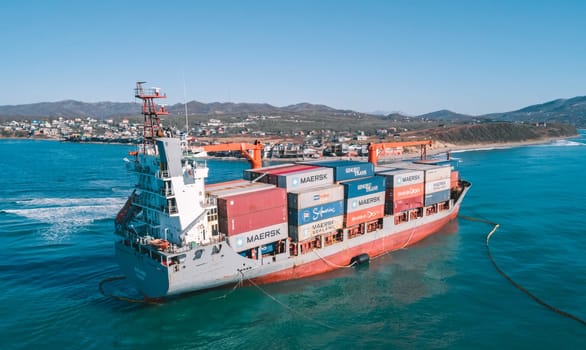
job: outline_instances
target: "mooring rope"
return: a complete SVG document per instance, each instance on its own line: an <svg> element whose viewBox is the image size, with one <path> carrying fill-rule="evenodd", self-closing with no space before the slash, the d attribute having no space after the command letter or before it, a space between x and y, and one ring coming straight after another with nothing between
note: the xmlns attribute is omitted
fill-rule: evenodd
<svg viewBox="0 0 586 350"><path fill-rule="evenodd" d="M405 248L410 242L414 234L415 230L415 228L413 228L410 235L408 239L402 247L400 248L401 250Z"/></svg>
<svg viewBox="0 0 586 350"><path fill-rule="evenodd" d="M232 288L231 290L223 295L209 299L211 300L215 300L224 299L228 297L231 294L237 290L235 289L237 289L243 285L243 275L241 271L239 271L240 273L240 278L237 282Z"/></svg>
<svg viewBox="0 0 586 350"><path fill-rule="evenodd" d="M544 301L515 281L502 270L497 264L491 252L489 243L492 236L500 226L499 224L492 222L488 220L476 218L461 215L458 217L466 220L479 222L488 224L494 226L492 230L487 234L485 242L489 258L492 264L498 273L508 281L515 287L527 295L539 304L545 307L551 311L556 313L564 317L569 318L578 322L585 326L586 326L586 321L574 315L549 304Z"/></svg>
<svg viewBox="0 0 586 350"><path fill-rule="evenodd" d="M355 261L347 265L339 265L329 261L320 255L317 250L313 250L314 253L327 264L335 268L348 268L352 267L358 263Z"/></svg>
<svg viewBox="0 0 586 350"><path fill-rule="evenodd" d="M266 296L286 309L295 314L303 318L323 327L333 330L337 329L327 324L317 320L300 312L284 303L279 300L262 288L251 279L244 276L241 271L243 278L246 278L249 283L255 287L260 291Z"/></svg>

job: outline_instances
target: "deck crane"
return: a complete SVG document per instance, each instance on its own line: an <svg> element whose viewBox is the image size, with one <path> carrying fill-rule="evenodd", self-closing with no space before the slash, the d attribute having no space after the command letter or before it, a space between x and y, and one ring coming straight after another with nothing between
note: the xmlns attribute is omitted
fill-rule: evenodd
<svg viewBox="0 0 586 350"><path fill-rule="evenodd" d="M383 143L375 143L369 144L368 149L368 161L375 166L377 165L379 156L384 153L385 149L395 148L400 147L421 146L421 158L422 160L426 159L426 147L432 145L432 140L421 140L419 141L403 141Z"/></svg>
<svg viewBox="0 0 586 350"><path fill-rule="evenodd" d="M262 168L262 159L263 145L260 141L256 141L252 144L248 143L232 143L216 144L200 146L196 147L199 149L203 149L207 152L232 151L239 151L248 160L251 165L252 169Z"/></svg>

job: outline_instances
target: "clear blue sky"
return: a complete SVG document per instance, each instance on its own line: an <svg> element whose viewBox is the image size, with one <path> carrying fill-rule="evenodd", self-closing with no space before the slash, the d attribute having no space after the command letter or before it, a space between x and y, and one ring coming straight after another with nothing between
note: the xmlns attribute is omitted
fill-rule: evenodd
<svg viewBox="0 0 586 350"><path fill-rule="evenodd" d="M278 106L307 102L363 111L397 111L413 115L445 109L473 115L508 111L555 99L586 95L586 1L503 1L473 0L460 1L326 0L263 1L83 0L20 0L0 2L0 106L71 99L87 102L107 101L132 102L135 81L144 80L166 92L169 104L184 102L184 90L188 100L269 103Z"/></svg>

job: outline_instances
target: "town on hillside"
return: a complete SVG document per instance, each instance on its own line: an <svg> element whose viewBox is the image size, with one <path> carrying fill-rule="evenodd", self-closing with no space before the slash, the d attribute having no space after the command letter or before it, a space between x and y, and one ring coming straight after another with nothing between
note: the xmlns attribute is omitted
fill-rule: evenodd
<svg viewBox="0 0 586 350"><path fill-rule="evenodd" d="M253 127L256 120L264 120L279 117L271 116L259 116L249 115L244 122L228 123L221 120L212 118L205 122L200 122L191 128L186 136L185 131L175 127L164 129L167 135L179 135L187 140L191 148L195 149L199 146L229 142L252 142L259 138L264 144L264 158L285 159L316 159L324 156L351 157L359 157L368 155L368 144L372 142L386 142L400 139L400 133L408 130L391 127L386 129L377 129L374 134L366 131L355 131L311 130L288 133L257 130ZM0 136L4 138L24 138L57 140L68 142L94 142L128 144L142 143L143 123L130 121L128 118L99 120L91 117L67 119L62 116L46 120L25 120L4 122L0 127ZM213 156L240 156L239 152L214 152L206 155ZM404 148L386 149L387 155L401 155Z"/></svg>

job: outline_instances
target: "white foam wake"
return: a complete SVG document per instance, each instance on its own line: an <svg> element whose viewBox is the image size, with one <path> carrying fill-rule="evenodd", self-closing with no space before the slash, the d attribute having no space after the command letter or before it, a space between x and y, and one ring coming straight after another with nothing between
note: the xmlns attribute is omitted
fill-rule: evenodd
<svg viewBox="0 0 586 350"><path fill-rule="evenodd" d="M40 233L45 240L54 241L62 241L68 237L71 233L76 232L80 229L97 220L114 218L116 214L124 204L126 198L39 198L28 200L20 200L16 202L22 208L16 209L7 209L3 212L14 214L36 222L44 223L49 225L48 229L43 229Z"/></svg>
<svg viewBox="0 0 586 350"><path fill-rule="evenodd" d="M118 205L122 205L127 198L36 198L34 199L21 199L16 201L16 205L17 204L24 206L47 207L47 208L56 207L64 207L87 206L101 206L114 204Z"/></svg>
<svg viewBox="0 0 586 350"><path fill-rule="evenodd" d="M579 142L568 140L557 140L543 146L547 146L566 147L581 146L585 146L586 144Z"/></svg>

